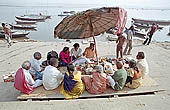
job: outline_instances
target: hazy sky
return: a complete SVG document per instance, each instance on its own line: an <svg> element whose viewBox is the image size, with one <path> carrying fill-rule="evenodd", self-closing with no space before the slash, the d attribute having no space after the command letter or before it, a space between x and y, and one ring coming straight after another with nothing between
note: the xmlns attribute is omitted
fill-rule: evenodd
<svg viewBox="0 0 170 110"><path fill-rule="evenodd" d="M163 7L167 8L169 7L170 9L170 0L0 0L0 5L4 5L6 4L10 5L23 4L28 4L26 5L33 4L37 4L35 5L39 4L39 5L43 4L58 3L75 4L100 4L113 5L111 4L118 6L136 6L153 7Z"/></svg>

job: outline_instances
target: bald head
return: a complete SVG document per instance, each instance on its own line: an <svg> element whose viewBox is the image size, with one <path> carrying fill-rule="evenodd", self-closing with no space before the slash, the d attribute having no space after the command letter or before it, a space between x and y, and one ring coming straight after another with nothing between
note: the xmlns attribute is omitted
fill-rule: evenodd
<svg viewBox="0 0 170 110"><path fill-rule="evenodd" d="M117 61L116 63L117 69L121 69L123 65L124 64L120 61Z"/></svg>
<svg viewBox="0 0 170 110"><path fill-rule="evenodd" d="M28 61L24 61L22 65L22 68L28 70L30 69L31 65L32 64Z"/></svg>

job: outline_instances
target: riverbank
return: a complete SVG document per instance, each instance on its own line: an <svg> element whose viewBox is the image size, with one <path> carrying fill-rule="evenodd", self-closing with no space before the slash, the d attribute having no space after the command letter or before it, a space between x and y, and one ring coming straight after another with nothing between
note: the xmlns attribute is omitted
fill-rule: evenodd
<svg viewBox="0 0 170 110"><path fill-rule="evenodd" d="M34 109L40 106L42 106L44 109L52 108L69 109L73 110L74 109L78 109L85 108L89 109L93 108L97 110L98 109L109 109L113 108L118 109L136 109L161 110L170 108L169 102L170 104L170 76L169 72L170 70L169 66L170 62L170 42L153 42L148 46L142 45L142 40L133 40L133 48L131 57L135 58L138 51L144 51L149 65L150 73L149 75L161 86L159 87L167 90L164 92L162 92L155 95L141 96L127 97L119 98L93 99L83 100L61 101L55 101L41 102L43 103L37 102L18 102L16 98L20 93L13 88L13 83L4 83L2 79L2 75L6 74L12 71L16 71L19 68L23 61L28 60L32 57L33 53L37 51L41 52L43 60L46 60L46 55L50 50L54 50L60 52L64 46L68 46L71 48L75 42L75 41L71 43L67 42L45 42L24 40L18 41L12 44L12 47L8 48L6 42L1 40L0 43L0 79L0 104L3 110L18 109L22 109L23 106L30 109ZM116 44L115 42L105 41L103 42L98 40L97 45L98 55L101 56L109 55L116 56L115 52ZM80 46L84 52L85 47L89 46L89 44L84 44L80 43ZM63 106L63 104L67 104L67 106ZM123 56L126 57L128 56Z"/></svg>

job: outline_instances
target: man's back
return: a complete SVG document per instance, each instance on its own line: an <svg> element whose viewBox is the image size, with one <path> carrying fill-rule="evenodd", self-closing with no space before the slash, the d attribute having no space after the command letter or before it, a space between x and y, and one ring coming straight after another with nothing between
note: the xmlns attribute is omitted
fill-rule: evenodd
<svg viewBox="0 0 170 110"><path fill-rule="evenodd" d="M126 38L122 35L120 36L119 36L118 40L118 44L117 45L122 47L124 43Z"/></svg>
<svg viewBox="0 0 170 110"><path fill-rule="evenodd" d="M123 89L124 86L127 78L127 73L125 69L124 68L123 66L121 69L119 69L114 73L113 78L114 79L116 83L114 87L116 90L120 90Z"/></svg>
<svg viewBox="0 0 170 110"><path fill-rule="evenodd" d="M50 65L51 66L47 66L43 72L43 85L46 90L51 90L57 88L60 84L62 80L63 76L62 74L57 68Z"/></svg>

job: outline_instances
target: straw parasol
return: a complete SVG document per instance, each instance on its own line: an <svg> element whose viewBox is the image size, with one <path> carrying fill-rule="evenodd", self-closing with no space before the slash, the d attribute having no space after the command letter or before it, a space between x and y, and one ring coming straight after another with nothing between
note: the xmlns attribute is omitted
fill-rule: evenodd
<svg viewBox="0 0 170 110"><path fill-rule="evenodd" d="M118 30L117 33L122 32L126 23L127 16L127 12L124 9L116 7L102 7L104 8L95 9L91 9L81 12L75 14L71 16L65 17L55 28L54 33L55 37L58 37L62 39L82 39L86 38L93 37L95 45L96 47L96 42L94 36L96 36L110 29L110 28L117 27ZM97 50L96 52L96 57L97 55Z"/></svg>

